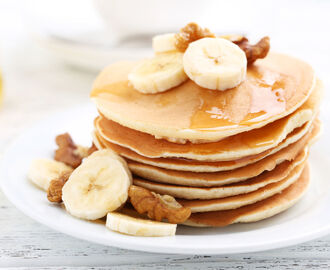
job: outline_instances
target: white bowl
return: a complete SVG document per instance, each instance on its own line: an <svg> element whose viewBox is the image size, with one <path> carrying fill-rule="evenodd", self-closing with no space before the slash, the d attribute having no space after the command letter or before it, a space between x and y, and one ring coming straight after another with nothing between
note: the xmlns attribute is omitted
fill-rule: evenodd
<svg viewBox="0 0 330 270"><path fill-rule="evenodd" d="M166 32L175 32L189 22L195 21L206 26L208 11L215 2L214 0L143 0L93 0L96 8L102 17L110 32L119 39L123 39L131 37L142 36L146 35L149 36Z"/></svg>

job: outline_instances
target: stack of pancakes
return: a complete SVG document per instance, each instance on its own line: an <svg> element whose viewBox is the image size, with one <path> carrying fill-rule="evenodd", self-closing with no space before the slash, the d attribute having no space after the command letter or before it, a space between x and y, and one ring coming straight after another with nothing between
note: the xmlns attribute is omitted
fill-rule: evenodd
<svg viewBox="0 0 330 270"><path fill-rule="evenodd" d="M95 119L94 143L99 148L110 148L126 159L130 169L134 176L134 184L162 194L172 195L183 205L191 209L192 214L186 224L193 226L224 226L239 222L253 222L272 216L289 208L300 199L307 189L310 180L307 162L310 146L320 132L320 124L317 118L322 87L321 83L316 79L313 69L306 63L288 56L272 53L265 58L248 67L246 80L238 86L226 91L217 91L202 88L190 80L166 92L155 94L144 94L136 91L128 81L127 76L136 63L128 62L120 62L105 69L96 79L91 96L96 105L100 115Z"/></svg>

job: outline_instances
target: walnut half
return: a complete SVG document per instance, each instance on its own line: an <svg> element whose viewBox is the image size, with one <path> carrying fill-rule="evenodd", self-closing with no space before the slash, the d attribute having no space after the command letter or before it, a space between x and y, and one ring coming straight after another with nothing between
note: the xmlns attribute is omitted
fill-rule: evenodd
<svg viewBox="0 0 330 270"><path fill-rule="evenodd" d="M87 157L88 156L92 153L97 150L97 149L94 144L89 148L84 146L76 145L72 139L69 133L64 133L64 134L57 135L55 140L57 145L58 145L58 149L55 151L55 155L54 159L58 161L62 162L71 167L76 168L81 164L83 158Z"/></svg>
<svg viewBox="0 0 330 270"><path fill-rule="evenodd" d="M55 152L55 154L54 159L58 161L62 162L74 168L78 167L81 163L83 158L79 153L80 151L73 141L71 137L68 133L64 133L57 136L55 140L57 145L58 145L58 149Z"/></svg>
<svg viewBox="0 0 330 270"><path fill-rule="evenodd" d="M176 47L179 51L184 52L187 48L191 42L198 40L202 38L211 37L215 37L215 36L209 29L205 28L201 28L198 24L194 23L190 23L183 27L180 31L180 33L176 34Z"/></svg>
<svg viewBox="0 0 330 270"><path fill-rule="evenodd" d="M242 37L236 40L230 40L237 45L245 52L247 60L248 65L252 64L258 59L265 58L267 55L269 51L270 47L270 41L269 37L266 36L261 39L255 44L254 45L250 44L248 39L244 37Z"/></svg>
<svg viewBox="0 0 330 270"><path fill-rule="evenodd" d="M172 196L166 195L160 195L150 191L144 188L133 185L129 189L129 193L128 193L131 203L137 212L141 214L146 213L151 220L161 221L166 218L170 223L178 224L176 223L182 223L188 219L191 213L191 209L181 206Z"/></svg>
<svg viewBox="0 0 330 270"><path fill-rule="evenodd" d="M65 173L63 174L59 177L51 181L49 187L47 191L47 197L50 202L54 202L58 203L62 202L62 188L69 178L71 174L71 172L69 173Z"/></svg>

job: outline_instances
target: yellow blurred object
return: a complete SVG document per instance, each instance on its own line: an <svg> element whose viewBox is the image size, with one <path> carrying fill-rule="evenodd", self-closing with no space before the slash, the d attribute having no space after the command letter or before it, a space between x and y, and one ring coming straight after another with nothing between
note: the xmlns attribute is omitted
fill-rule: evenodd
<svg viewBox="0 0 330 270"><path fill-rule="evenodd" d="M3 96L3 90L2 75L0 71L0 106L2 104Z"/></svg>

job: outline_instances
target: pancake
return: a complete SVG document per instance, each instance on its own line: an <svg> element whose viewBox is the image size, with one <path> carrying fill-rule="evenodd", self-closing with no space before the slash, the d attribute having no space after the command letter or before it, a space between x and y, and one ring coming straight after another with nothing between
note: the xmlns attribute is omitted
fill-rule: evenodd
<svg viewBox="0 0 330 270"><path fill-rule="evenodd" d="M236 160L244 157L261 153L277 146L295 129L303 125L314 118L318 111L322 89L318 81L317 86L308 100L297 110L293 113L281 119L267 125L261 128L242 133L229 137L217 142L210 143L194 144L189 142L184 144L173 143L163 139L156 139L154 136L125 127L104 117L100 117L95 120L95 127L99 135L104 139L109 142L129 149L142 156L150 158L183 158L202 161L221 161Z"/></svg>
<svg viewBox="0 0 330 270"><path fill-rule="evenodd" d="M189 160L180 158L150 158L142 156L127 148L109 142L103 139L96 130L94 132L92 136L95 145L100 149L106 148L111 149L123 157L132 161L162 168L173 170L197 172L215 172L231 170L251 164L260 160L270 155L275 153L300 139L304 135L307 133L313 121L309 121L301 127L297 128L288 135L285 140L281 142L278 146L258 154L231 161L223 161L213 162ZM319 120L317 118L314 122L314 128L318 128L320 124Z"/></svg>
<svg viewBox="0 0 330 270"><path fill-rule="evenodd" d="M94 130L91 135L92 135L92 139L93 143L98 150L107 149L112 149L105 144L103 139L100 136L96 130ZM112 150L114 151L118 153L118 152L113 149Z"/></svg>
<svg viewBox="0 0 330 270"><path fill-rule="evenodd" d="M106 118L126 127L160 137L182 141L187 140L200 142L211 141L218 141L229 136L262 127L270 123L289 115L302 105L308 98L315 84L315 77L314 72L310 65L300 60L281 54L269 53L267 57L259 60L248 68L246 80L236 87L225 91L215 91L203 88L189 80L180 85L165 92L154 94L144 94L136 91L127 79L129 73L137 64L133 62L121 62L110 66L101 73L94 83L91 98L96 104L97 108Z"/></svg>
<svg viewBox="0 0 330 270"><path fill-rule="evenodd" d="M192 213L200 212L204 212L235 209L247 205L252 204L270 197L280 192L288 187L292 184L299 178L302 171L301 169L304 164L301 164L292 170L287 177L280 181L269 184L257 190L252 192L234 196L224 198L208 200L178 200L179 203L184 206L190 208Z"/></svg>
<svg viewBox="0 0 330 270"><path fill-rule="evenodd" d="M219 186L242 181L256 176L265 171L271 171L279 164L288 161L294 160L301 151L314 140L314 137L317 136L318 132L313 132L306 135L298 141L279 151L259 161L240 168L228 171L214 172L208 173L179 171L164 169L149 165L128 161L128 165L133 174L152 181L156 182L179 185L203 187Z"/></svg>
<svg viewBox="0 0 330 270"><path fill-rule="evenodd" d="M232 210L228 210L198 213L193 213L185 223L185 225L201 227L211 227L209 226L221 227L236 223L243 223L254 222L268 218L286 210L295 204L306 192L309 184L309 169L306 165L298 180L280 193L259 202Z"/></svg>
<svg viewBox="0 0 330 270"><path fill-rule="evenodd" d="M157 193L170 195L177 198L187 199L191 200L198 199L206 200L207 199L217 199L252 192L269 184L280 181L287 177L294 168L300 165L302 170L302 165L307 158L308 154L308 146L292 161L286 161L277 166L272 171L267 171L253 178L233 184L213 187L200 187L184 186L165 184L158 183L144 179L134 178L133 183L138 186L140 186L153 191Z"/></svg>

